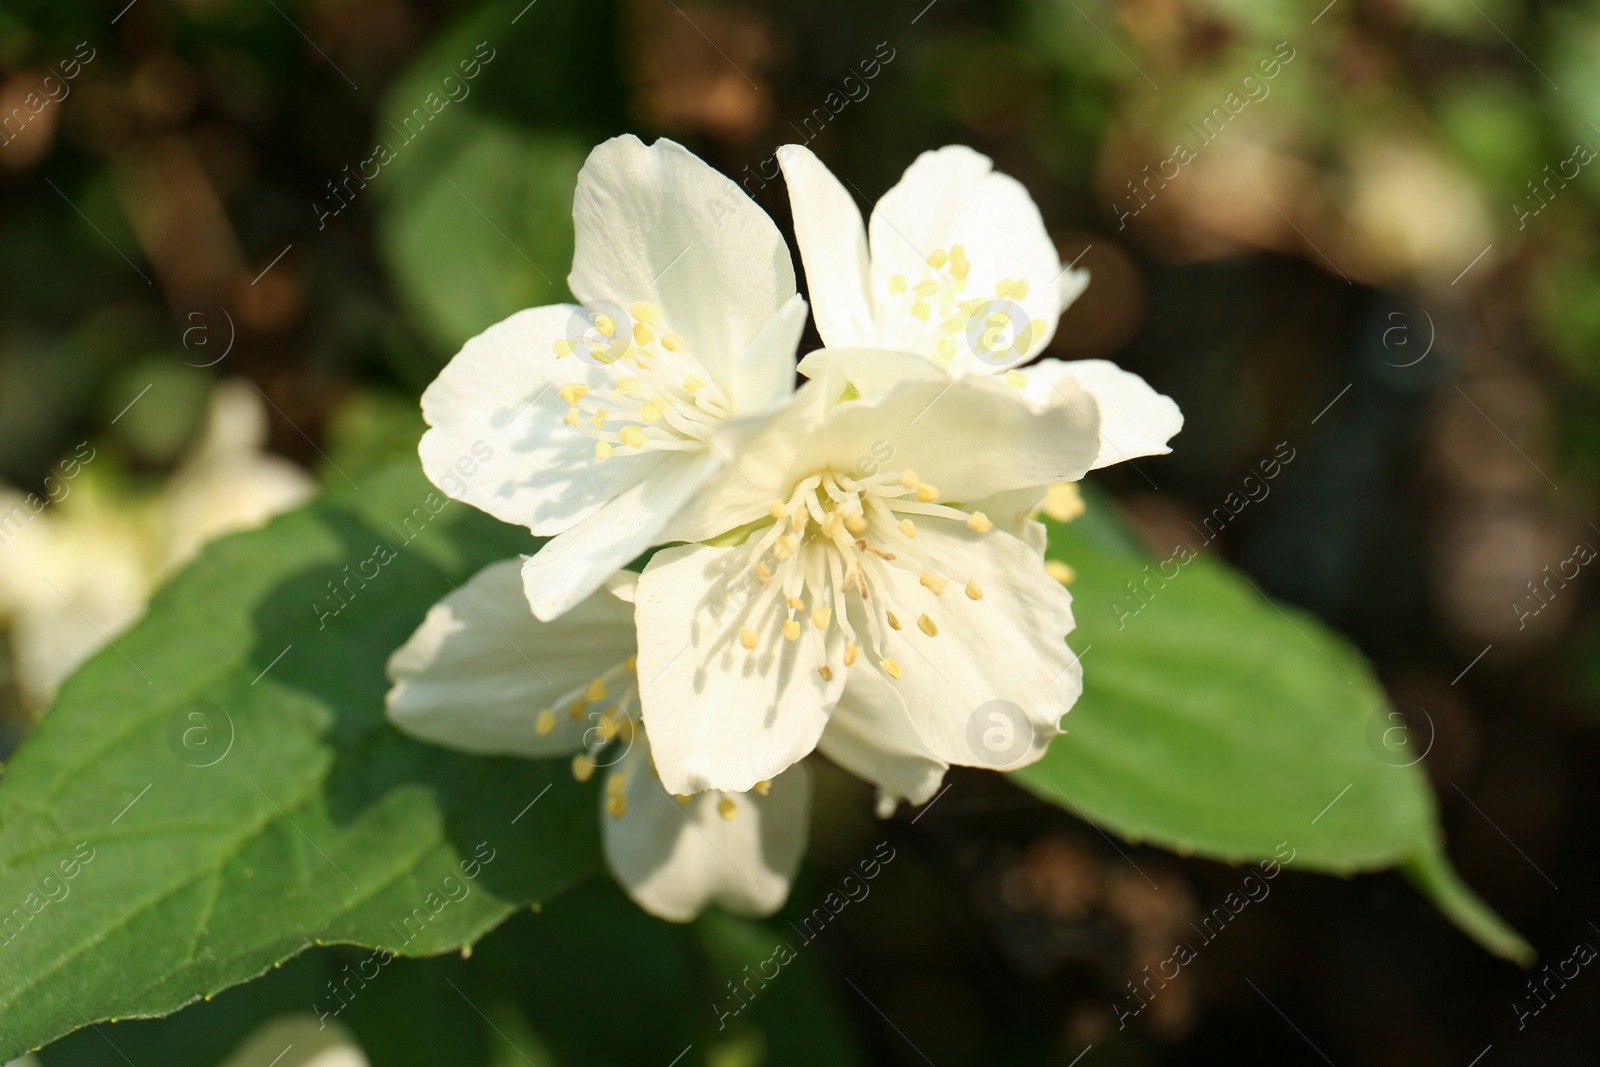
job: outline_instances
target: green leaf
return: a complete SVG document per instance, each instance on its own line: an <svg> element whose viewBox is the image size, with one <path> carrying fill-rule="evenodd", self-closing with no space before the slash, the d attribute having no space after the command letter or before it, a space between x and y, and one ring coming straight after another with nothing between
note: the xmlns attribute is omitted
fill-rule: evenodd
<svg viewBox="0 0 1600 1067"><path fill-rule="evenodd" d="M1296 608L1277 605L1231 568L1187 546L1162 560L1134 547L1103 502L1094 500L1088 514L1069 525L1051 524L1048 555L1076 569L1072 587L1077 628L1070 642L1084 661L1084 692L1046 758L1016 775L1032 791L1132 840L1237 863L1293 856L1293 867L1343 874L1405 865L1451 919L1493 952L1524 960L1532 951L1455 878L1440 848L1433 798L1421 769L1392 727L1389 703L1362 657L1348 642Z"/></svg>
<svg viewBox="0 0 1600 1067"><path fill-rule="evenodd" d="M403 955L432 955L472 942L518 907L544 899L599 868L595 791L574 784L561 761L489 760L418 743L401 736L384 720L385 661L437 599L487 563L532 547L526 535L435 493L412 464L367 477L259 530L218 541L156 596L145 619L80 669L13 758L0 794L0 1061L93 1021L164 1013L258 974L319 940L384 947Z"/></svg>

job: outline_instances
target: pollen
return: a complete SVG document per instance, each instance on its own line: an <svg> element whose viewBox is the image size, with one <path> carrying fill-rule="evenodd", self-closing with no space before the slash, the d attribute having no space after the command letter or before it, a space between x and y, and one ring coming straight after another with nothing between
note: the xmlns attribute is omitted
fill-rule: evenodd
<svg viewBox="0 0 1600 1067"><path fill-rule="evenodd" d="M897 631L901 629L901 624L895 615L891 610L886 613L887 621L890 627Z"/></svg>
<svg viewBox="0 0 1600 1067"><path fill-rule="evenodd" d="M817 630L826 630L831 621L832 609L825 607L819 607L812 612L812 620Z"/></svg>
<svg viewBox="0 0 1600 1067"><path fill-rule="evenodd" d="M622 444L635 448L642 448L645 444L646 439L641 429L637 426L630 425L620 431L619 437Z"/></svg>
<svg viewBox="0 0 1600 1067"><path fill-rule="evenodd" d="M607 692L603 679L597 677L590 682L586 688L585 693L585 699L591 702L597 701L605 699Z"/></svg>
<svg viewBox="0 0 1600 1067"><path fill-rule="evenodd" d="M918 485L916 490L918 501L924 503L931 503L937 501L940 495L939 490L934 486L928 483L923 482Z"/></svg>
<svg viewBox="0 0 1600 1067"><path fill-rule="evenodd" d="M717 811L724 820L730 821L736 816L738 809L737 805L732 798L725 796L717 802Z"/></svg>
<svg viewBox="0 0 1600 1067"><path fill-rule="evenodd" d="M661 339L661 343L666 349L676 352L680 352L685 350L685 343L683 338L675 333L669 332L662 335Z"/></svg>
<svg viewBox="0 0 1600 1067"><path fill-rule="evenodd" d="M574 382L563 386L559 391L560 398L570 405L575 405L579 399L591 392L586 384Z"/></svg>
<svg viewBox="0 0 1600 1067"><path fill-rule="evenodd" d="M852 666L858 658L861 651L860 647L853 642L847 642L844 653L844 663L846 667Z"/></svg>
<svg viewBox="0 0 1600 1067"><path fill-rule="evenodd" d="M653 325L659 322L663 316L663 312L659 305L652 302L642 301L632 303L629 309L630 315L638 322Z"/></svg>
<svg viewBox="0 0 1600 1067"><path fill-rule="evenodd" d="M936 573L929 571L923 571L920 577L920 584L929 589L936 595L942 594L947 584L947 579Z"/></svg>
<svg viewBox="0 0 1600 1067"><path fill-rule="evenodd" d="M879 661L879 667L896 680L900 680L903 676L902 671L898 663L893 658L886 658Z"/></svg>
<svg viewBox="0 0 1600 1067"><path fill-rule="evenodd" d="M790 619L785 622L783 628L783 635L786 640L793 641L799 637L800 631L800 626L798 620Z"/></svg>
<svg viewBox="0 0 1600 1067"><path fill-rule="evenodd" d="M543 737L551 734L556 726L558 720L551 709L543 709L537 715L534 728L536 735Z"/></svg>
<svg viewBox="0 0 1600 1067"><path fill-rule="evenodd" d="M965 588L965 592L968 598L975 601L982 599L984 594L981 587L975 578L971 578L968 582Z"/></svg>
<svg viewBox="0 0 1600 1067"><path fill-rule="evenodd" d="M604 441L597 441L595 448L596 460L604 460L610 458L614 453L614 449L612 445Z"/></svg>
<svg viewBox="0 0 1600 1067"><path fill-rule="evenodd" d="M1076 572L1071 566L1063 562L1055 560L1048 560L1045 564L1045 572L1050 577L1063 585L1070 585L1076 577Z"/></svg>
<svg viewBox="0 0 1600 1067"><path fill-rule="evenodd" d="M741 627L739 636L740 644L747 650L753 650L757 647L758 637L754 630L748 627Z"/></svg>
<svg viewBox="0 0 1600 1067"><path fill-rule="evenodd" d="M596 766L594 760L588 755L584 753L579 753L572 758L571 765L571 772L575 780L581 783L585 783L593 776Z"/></svg>
<svg viewBox="0 0 1600 1067"><path fill-rule="evenodd" d="M993 529L993 523L982 511L975 511L968 518L966 522L967 527L977 533L986 533Z"/></svg>
<svg viewBox="0 0 1600 1067"><path fill-rule="evenodd" d="M919 616L917 622L918 628L929 637L936 637L938 634L938 627L928 614L924 613Z"/></svg>
<svg viewBox="0 0 1600 1067"><path fill-rule="evenodd" d="M908 538L915 538L917 533L916 527L914 523L911 519L907 518L902 520L899 524L898 528L903 535Z"/></svg>

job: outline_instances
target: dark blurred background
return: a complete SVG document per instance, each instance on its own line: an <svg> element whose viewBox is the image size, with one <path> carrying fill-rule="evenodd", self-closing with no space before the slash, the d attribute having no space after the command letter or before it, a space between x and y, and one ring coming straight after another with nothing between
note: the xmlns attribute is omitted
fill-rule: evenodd
<svg viewBox="0 0 1600 1067"><path fill-rule="evenodd" d="M9 0L0 11L0 472L14 528L0 520L0 752L10 749L75 662L136 617L151 589L211 534L255 523L325 484L415 453L417 395L463 340L518 308L565 298L573 178L590 146L621 131L676 138L740 181L786 230L789 206L771 157L781 143L806 142L870 205L919 151L958 141L979 148L1031 189L1059 246L1094 278L1057 333L1053 355L1113 359L1177 399L1188 420L1171 457L1093 476L1155 546L1172 545L1286 441L1296 462L1207 548L1354 638L1423 736L1452 856L1466 879L1555 965L1600 939L1594 841L1600 632L1591 567L1600 440L1600 218L1600 5L1509 0L994 0L770 0L513 0ZM1276 1062L1469 1066L1600 1063L1600 974L1549 982L1482 953L1396 875L1338 881L1289 872L1124 1029L1112 1007L1244 873L1113 840L991 775L964 772L937 806L873 825L864 788L820 766L818 835L789 912L803 915L883 838L900 857L807 953L817 996L841 1020L827 1062L1109 1064ZM614 932L546 944L548 966L604 1018L631 1010L615 982L664 995ZM782 1063L781 1029L690 1053L683 1063ZM419 1062L420 1047L378 1037L415 1006L355 1027L374 1064ZM111 1049L80 1033L45 1062L120 1062ZM218 1013L200 1046L232 1051L254 1022ZM522 916L486 940L478 955L516 957L532 920ZM313 975L356 957L325 950L285 968ZM537 996L505 992L538 1030ZM448 1062L491 1062L459 1044L439 1053ZM460 978L479 962L428 963Z"/></svg>

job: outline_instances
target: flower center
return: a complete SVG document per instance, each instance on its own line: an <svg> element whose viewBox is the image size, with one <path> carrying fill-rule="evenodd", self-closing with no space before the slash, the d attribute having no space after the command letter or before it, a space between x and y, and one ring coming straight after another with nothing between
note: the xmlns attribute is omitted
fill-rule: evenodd
<svg viewBox="0 0 1600 1067"><path fill-rule="evenodd" d="M1044 336L1046 325L1041 319L1031 319L1017 302L1025 299L1031 286L1026 278L1003 278L995 284L993 299L966 295L971 265L961 244L952 244L949 249L936 249L925 257L926 268L914 283L900 272L888 278L884 320L896 332L906 325L903 315L929 326L910 326L921 335L937 323L932 356L942 364L964 371L976 360L995 368L1011 367L1031 356ZM1028 380L1019 371L1008 370L1007 381L1020 390Z"/></svg>
<svg viewBox="0 0 1600 1067"><path fill-rule="evenodd" d="M835 667L827 662L825 635L837 625L845 640L841 668L850 668L866 648L873 663L893 679L902 678L904 667L893 655L891 635L909 622L931 638L939 633L937 620L927 612L916 613L896 602L890 568L918 575L919 584L938 598L952 581L963 588L966 598L977 601L984 595L975 578L957 573L947 564L938 560L917 541L916 518L954 519L980 534L993 528L985 514L938 503L940 492L909 468L856 479L830 469L800 480L787 500L771 504L772 526L749 542L748 566L762 587L747 618L752 622L764 618L776 598L783 597L786 609L780 629L783 640L796 641L803 635L815 644L822 677L831 681ZM738 636L745 650L755 651L764 636L746 624Z"/></svg>
<svg viewBox="0 0 1600 1067"><path fill-rule="evenodd" d="M681 336L666 329L662 309L653 303L635 302L629 309L632 325L611 315L588 311L589 325L578 337L558 339L553 346L558 359L579 354L611 371L612 387L594 390L584 382L567 383L558 393L570 408L562 421L595 440L596 459L605 460L622 448L633 454L656 450L703 450L711 428L731 414L731 402L692 353Z"/></svg>

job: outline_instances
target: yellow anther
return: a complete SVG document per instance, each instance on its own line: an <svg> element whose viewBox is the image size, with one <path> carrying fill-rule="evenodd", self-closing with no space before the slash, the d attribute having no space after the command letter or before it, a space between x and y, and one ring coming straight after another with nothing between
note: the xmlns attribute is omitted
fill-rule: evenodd
<svg viewBox="0 0 1600 1067"><path fill-rule="evenodd" d="M977 533L986 533L993 529L993 522L982 511L974 511L968 518L966 522L967 527Z"/></svg>
<svg viewBox="0 0 1600 1067"><path fill-rule="evenodd" d="M587 782L593 775L596 765L593 759L585 753L579 753L572 758L571 765L571 773L576 780L581 783Z"/></svg>
<svg viewBox="0 0 1600 1067"><path fill-rule="evenodd" d="M930 616L925 613L920 615L917 621L918 628L929 637L934 637L938 635L938 630L937 626Z"/></svg>
<svg viewBox="0 0 1600 1067"><path fill-rule="evenodd" d="M1027 386L1028 382L1027 376L1018 370L1012 369L1006 372L1005 377L1006 383L1014 389L1021 390Z"/></svg>
<svg viewBox="0 0 1600 1067"><path fill-rule="evenodd" d="M737 813L737 805L732 798L725 796L717 802L717 811L724 820L732 820Z"/></svg>
<svg viewBox="0 0 1600 1067"><path fill-rule="evenodd" d="M641 301L630 304L629 314L638 322L654 325L662 318L663 312L659 305L651 302Z"/></svg>
<svg viewBox="0 0 1600 1067"><path fill-rule="evenodd" d="M942 249L937 249L926 257L926 261L928 265L936 269L943 267L949 258L948 253Z"/></svg>
<svg viewBox="0 0 1600 1067"><path fill-rule="evenodd" d="M920 297L926 298L935 295L938 290L938 283L931 280L924 280L911 287L912 291Z"/></svg>
<svg viewBox="0 0 1600 1067"><path fill-rule="evenodd" d="M654 331L647 325L640 322L634 324L632 332L635 342L641 346L649 344L654 341L655 337Z"/></svg>
<svg viewBox="0 0 1600 1067"><path fill-rule="evenodd" d="M802 508L796 510L790 517L792 526L795 533L799 533L804 530L809 520L809 513L807 509Z"/></svg>
<svg viewBox="0 0 1600 1067"><path fill-rule="evenodd" d="M786 640L793 641L799 637L800 631L800 625L797 619L789 619L784 623L783 630L783 635Z"/></svg>
<svg viewBox="0 0 1600 1067"><path fill-rule="evenodd" d="M804 609L804 602L801 598L793 596L786 596L786 604L790 609L798 611Z"/></svg>
<svg viewBox="0 0 1600 1067"><path fill-rule="evenodd" d="M686 393L692 395L704 386L704 380L696 376L690 375L683 380L682 387Z"/></svg>
<svg viewBox="0 0 1600 1067"><path fill-rule="evenodd" d="M783 501L774 501L769 508L769 515L775 519L781 519L786 517L788 513L786 506Z"/></svg>
<svg viewBox="0 0 1600 1067"><path fill-rule="evenodd" d="M844 654L844 663L846 667L853 665L856 661L861 651L860 647L853 642L847 642Z"/></svg>
<svg viewBox="0 0 1600 1067"><path fill-rule="evenodd" d="M688 805L693 798L691 795L674 795L674 799L682 806Z"/></svg>
<svg viewBox="0 0 1600 1067"><path fill-rule="evenodd" d="M1048 560L1045 564L1045 571L1048 576L1064 585L1070 584L1075 578L1075 570L1069 565L1063 562L1055 560Z"/></svg>
<svg viewBox="0 0 1600 1067"><path fill-rule="evenodd" d="M624 669L629 672L637 672L637 655L630 655L624 662Z"/></svg>
<svg viewBox="0 0 1600 1067"><path fill-rule="evenodd" d="M642 398L644 394L643 389L643 384L639 378L632 376L624 376L616 380L615 387L617 391L635 398Z"/></svg>
<svg viewBox="0 0 1600 1067"><path fill-rule="evenodd" d="M917 533L916 526L910 518L902 520L899 524L899 530L906 538L915 538Z"/></svg>
<svg viewBox="0 0 1600 1067"><path fill-rule="evenodd" d="M608 715L600 717L595 727L595 734L602 743L609 742L617 735L617 721Z"/></svg>
<svg viewBox="0 0 1600 1067"><path fill-rule="evenodd" d="M621 818L626 814L627 808L626 797L620 793L607 796L605 803L605 812L613 818ZM613 780L623 780L619 777Z"/></svg>
<svg viewBox="0 0 1600 1067"><path fill-rule="evenodd" d="M1019 278L1012 285L1010 291L1010 299L1019 301L1025 299L1029 291L1029 282L1025 279Z"/></svg>
<svg viewBox="0 0 1600 1067"><path fill-rule="evenodd" d="M769 795L772 784L770 780L761 780L752 787L753 791L763 796Z"/></svg>
<svg viewBox="0 0 1600 1067"><path fill-rule="evenodd" d="M859 534L863 532L867 529L868 524L866 520L862 515L856 514L851 514L844 517L844 524L846 529L853 534Z"/></svg>
<svg viewBox="0 0 1600 1067"><path fill-rule="evenodd" d="M1085 507L1079 487L1076 483L1064 482L1053 484L1048 488L1041 506L1043 513L1054 521L1065 523L1071 521L1084 513Z"/></svg>
<svg viewBox="0 0 1600 1067"><path fill-rule="evenodd" d="M586 688L584 696L587 701L593 702L605 699L607 692L603 679L597 677L590 682Z"/></svg>
<svg viewBox="0 0 1600 1067"><path fill-rule="evenodd" d="M603 427L607 416L607 409L601 408L595 412L590 421L593 426L598 429Z"/></svg>
<svg viewBox="0 0 1600 1067"><path fill-rule="evenodd" d="M1047 329L1047 325L1043 319L1036 318L1029 321L1029 329L1032 341L1041 341L1045 335Z"/></svg>
<svg viewBox="0 0 1600 1067"><path fill-rule="evenodd" d="M1008 314L1001 312L990 313L986 318L986 322L992 326L1008 326L1011 320Z"/></svg>
<svg viewBox="0 0 1600 1067"><path fill-rule="evenodd" d="M888 290L891 296L899 295L907 291L907 283L903 274L895 273L888 279Z"/></svg>
<svg viewBox="0 0 1600 1067"><path fill-rule="evenodd" d="M576 426L580 420L580 410L576 407L571 407L561 421L566 425L571 426Z"/></svg>
<svg viewBox="0 0 1600 1067"><path fill-rule="evenodd" d="M1002 338L1006 327L1002 325L992 325L985 329L981 335L978 344L979 349L985 353L992 353L1000 349L1002 345Z"/></svg>
<svg viewBox="0 0 1600 1067"><path fill-rule="evenodd" d="M756 648L758 639L755 631L748 627L741 627L739 636L740 644L747 650L753 650Z"/></svg>
<svg viewBox="0 0 1600 1067"><path fill-rule="evenodd" d="M646 440L642 431L638 426L630 425L620 431L619 436L621 443L627 446L635 448L642 448Z"/></svg>
<svg viewBox="0 0 1600 1067"><path fill-rule="evenodd" d="M648 401L640 407L638 416L641 421L649 422L661 418L663 411L659 404L654 401Z"/></svg>
<svg viewBox="0 0 1600 1067"><path fill-rule="evenodd" d="M959 332L965 327L966 319L962 316L956 315L948 318L939 324L941 331L946 334L954 334Z"/></svg>
<svg viewBox="0 0 1600 1067"><path fill-rule="evenodd" d="M994 289L995 297L1003 299L1009 296L1013 283L1013 279L1007 278L1002 278L995 284Z"/></svg>
<svg viewBox="0 0 1600 1067"><path fill-rule="evenodd" d="M887 621L890 627L897 631L901 629L901 625L899 621L892 611L888 611L886 614Z"/></svg>
<svg viewBox="0 0 1600 1067"><path fill-rule="evenodd" d="M781 561L786 560L793 555L798 546L797 542L786 535L780 537L774 546L774 555Z"/></svg>
<svg viewBox="0 0 1600 1067"><path fill-rule="evenodd" d="M937 501L940 495L939 491L935 486L924 482L917 485L917 498L919 502L926 503L931 503Z"/></svg>
<svg viewBox="0 0 1600 1067"><path fill-rule="evenodd" d="M685 343L683 338L675 333L669 332L662 335L661 340L661 344L669 350L676 352L682 352L685 348Z"/></svg>
<svg viewBox="0 0 1600 1067"><path fill-rule="evenodd" d="M610 458L614 453L614 447L607 442L603 441L596 441L595 453L597 460L604 460Z"/></svg>
<svg viewBox="0 0 1600 1067"><path fill-rule="evenodd" d="M597 315L594 319L594 327L604 336L609 337L614 335L616 326L615 320L603 314Z"/></svg>
<svg viewBox="0 0 1600 1067"><path fill-rule="evenodd" d="M935 355L938 360L942 362L947 362L954 358L956 347L955 341L951 338L946 337L941 339L937 342Z"/></svg>
<svg viewBox="0 0 1600 1067"><path fill-rule="evenodd" d="M963 244L951 244L949 251L950 259L953 263L966 261L966 255Z"/></svg>
<svg viewBox="0 0 1600 1067"><path fill-rule="evenodd" d="M590 390L586 384L574 382L563 386L559 391L560 398L570 405L575 405L580 398L588 394Z"/></svg>
<svg viewBox="0 0 1600 1067"><path fill-rule="evenodd" d="M818 672L824 681L831 681L833 677L833 673L830 666L824 664L818 668Z"/></svg>
<svg viewBox="0 0 1600 1067"><path fill-rule="evenodd" d="M580 696L568 707L568 714L570 718L575 719L581 718L588 706L588 702Z"/></svg>
<svg viewBox="0 0 1600 1067"><path fill-rule="evenodd" d="M812 613L812 620L816 629L821 630L826 630L831 621L832 609L825 607L818 607Z"/></svg>
<svg viewBox="0 0 1600 1067"><path fill-rule="evenodd" d="M968 582L965 589L966 594L968 598L975 601L983 598L983 592L979 584L975 578L971 578Z"/></svg>
<svg viewBox="0 0 1600 1067"><path fill-rule="evenodd" d="M947 584L947 579L941 575L930 571L923 571L920 577L920 584L929 589L936 595L942 594Z"/></svg>
<svg viewBox="0 0 1600 1067"><path fill-rule="evenodd" d="M897 484L908 490L912 490L917 487L920 481L914 469L907 467L902 470L897 479Z"/></svg>
<svg viewBox="0 0 1600 1067"><path fill-rule="evenodd" d="M914 302L909 310L911 315L923 321L927 321L930 317L931 311L930 306L923 300L919 299Z"/></svg>
<svg viewBox="0 0 1600 1067"><path fill-rule="evenodd" d="M894 679L899 680L903 677L901 668L895 660L891 658L886 658L879 661L879 666Z"/></svg>
<svg viewBox="0 0 1600 1067"><path fill-rule="evenodd" d="M571 355L574 350L574 346L571 340L563 338L554 342L553 347L553 351L557 358L562 358Z"/></svg>
<svg viewBox="0 0 1600 1067"><path fill-rule="evenodd" d="M758 561L754 568L758 578L764 586L770 583L772 575L769 567L763 562Z"/></svg>
<svg viewBox="0 0 1600 1067"><path fill-rule="evenodd" d="M553 732L557 723L557 719L553 711L545 708L538 713L535 723L535 733L539 736L547 736Z"/></svg>

